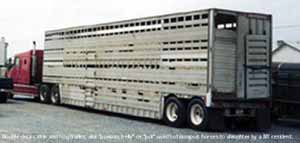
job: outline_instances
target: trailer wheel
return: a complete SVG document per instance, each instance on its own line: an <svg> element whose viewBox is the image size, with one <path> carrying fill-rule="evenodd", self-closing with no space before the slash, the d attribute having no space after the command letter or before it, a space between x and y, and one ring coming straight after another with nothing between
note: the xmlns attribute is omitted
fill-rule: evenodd
<svg viewBox="0 0 300 143"><path fill-rule="evenodd" d="M166 123L168 125L172 127L180 127L185 121L185 114L186 110L184 104L176 98L175 97L171 97L166 100L164 111L164 120Z"/></svg>
<svg viewBox="0 0 300 143"><path fill-rule="evenodd" d="M44 85L46 84L42 85L41 84L39 91L39 93L40 101L44 103L50 103L50 90L48 86L49 85Z"/></svg>
<svg viewBox="0 0 300 143"><path fill-rule="evenodd" d="M52 103L57 105L60 104L60 98L59 87L55 85L55 86L52 87L51 92L51 101Z"/></svg>
<svg viewBox="0 0 300 143"><path fill-rule="evenodd" d="M199 130L203 130L207 129L208 122L207 117L208 119L208 112L206 106L205 108L203 101L199 99L193 99L188 105L188 123L191 128Z"/></svg>

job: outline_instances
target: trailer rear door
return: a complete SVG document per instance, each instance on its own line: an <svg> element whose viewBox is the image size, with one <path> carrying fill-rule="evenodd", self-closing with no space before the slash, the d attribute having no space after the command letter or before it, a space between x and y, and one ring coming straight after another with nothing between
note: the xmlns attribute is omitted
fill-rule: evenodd
<svg viewBox="0 0 300 143"><path fill-rule="evenodd" d="M270 44L269 39L271 38L267 35L249 35L247 36L246 37L246 42L245 71L246 98L249 99L265 98L269 97L270 93L270 81L270 75Z"/></svg>

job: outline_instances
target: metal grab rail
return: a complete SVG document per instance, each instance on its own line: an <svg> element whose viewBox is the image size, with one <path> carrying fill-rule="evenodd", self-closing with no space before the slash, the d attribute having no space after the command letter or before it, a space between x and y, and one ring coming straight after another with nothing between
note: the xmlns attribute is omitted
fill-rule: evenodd
<svg viewBox="0 0 300 143"><path fill-rule="evenodd" d="M271 70L271 67L270 66L266 66L254 65L255 66L244 65L245 68L253 70L259 70L266 69Z"/></svg>

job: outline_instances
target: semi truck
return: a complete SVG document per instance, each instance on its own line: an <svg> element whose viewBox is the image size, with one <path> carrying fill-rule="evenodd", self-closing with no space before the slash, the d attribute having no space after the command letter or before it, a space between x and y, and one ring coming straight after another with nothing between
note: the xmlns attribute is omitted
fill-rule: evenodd
<svg viewBox="0 0 300 143"><path fill-rule="evenodd" d="M45 31L45 45L44 50L32 50L16 55L14 61L15 65L8 74L14 81L14 94L30 95L45 103L74 105L99 110L147 118L162 120L172 127L180 127L186 125L194 129L202 130L207 129L223 129L225 125L225 118L248 119L254 122L258 129L267 129L271 127L270 119L271 97L271 60L272 38L272 16L267 14L253 13L219 9L207 9L169 14L107 23L74 27Z"/></svg>

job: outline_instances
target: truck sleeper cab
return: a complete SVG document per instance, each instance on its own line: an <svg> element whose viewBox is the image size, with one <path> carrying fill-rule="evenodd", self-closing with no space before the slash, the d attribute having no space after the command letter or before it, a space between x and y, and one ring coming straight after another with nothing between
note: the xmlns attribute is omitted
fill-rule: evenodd
<svg viewBox="0 0 300 143"><path fill-rule="evenodd" d="M25 52L15 55L13 65L11 69L9 69L7 76L12 79L13 83L13 90L10 95L15 95L17 94L31 96L37 98L39 98L39 86L42 82L42 78L43 58L43 50L32 50Z"/></svg>
<svg viewBox="0 0 300 143"><path fill-rule="evenodd" d="M255 119L257 127L261 129L270 129L270 95L271 91L270 80L272 21L272 15L216 9L201 10L107 23L74 27L48 31L45 35L45 43L42 84L38 84L40 100L44 102L58 104L66 104L136 116L163 120L170 126L179 127L187 123L192 128L201 130L206 129L224 129L224 117L239 117Z"/></svg>

